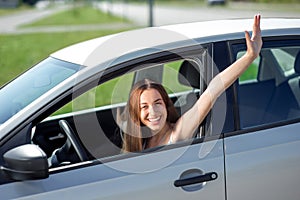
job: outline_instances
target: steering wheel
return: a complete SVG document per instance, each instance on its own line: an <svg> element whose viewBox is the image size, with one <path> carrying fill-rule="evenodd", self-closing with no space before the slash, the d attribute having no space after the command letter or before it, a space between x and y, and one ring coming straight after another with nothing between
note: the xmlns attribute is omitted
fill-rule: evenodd
<svg viewBox="0 0 300 200"><path fill-rule="evenodd" d="M74 147L75 151L78 156L81 162L87 160L88 157L84 149L77 139L74 135L74 132L67 121L65 120L60 120L59 123L59 125L61 129L65 134L67 137L66 146L70 146L70 142L73 147Z"/></svg>

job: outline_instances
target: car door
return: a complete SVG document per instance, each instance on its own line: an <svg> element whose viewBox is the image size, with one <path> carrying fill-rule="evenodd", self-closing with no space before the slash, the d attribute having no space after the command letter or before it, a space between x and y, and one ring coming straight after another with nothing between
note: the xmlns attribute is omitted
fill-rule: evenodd
<svg viewBox="0 0 300 200"><path fill-rule="evenodd" d="M101 85L92 91L104 96L111 96L103 91L110 91L112 97L116 97L119 100L109 102L114 105L107 105L97 108L82 110L72 114L74 124L73 128L90 156L95 158L88 161L62 165L50 168L49 173L49 177L41 180L33 180L4 183L0 185L0 189L1 193L5 199L13 198L32 199L113 199L121 198L124 199L182 199L184 198L195 199L203 198L208 199L225 199L224 151L223 146L223 138L219 135L211 135L209 131L202 131L203 135L196 134L197 137L184 141L169 145L154 148L138 153L117 154L109 155L110 152L109 147L113 146L113 143L105 144L98 143L98 133L106 130L110 134L116 133L107 123L101 124L102 128L100 132L94 130L98 130L101 119L98 114L108 113L106 109L111 109L110 115L116 107L123 107L125 104L118 102L124 98L119 96L121 93L117 90L126 91L123 86L132 86L129 84L125 84L122 80L128 81L128 78L118 77L111 82L118 82L117 86L112 90L102 90ZM174 84L178 85L178 70L177 66L169 68L169 61L165 60L160 56L160 62L153 64L153 67L168 66L167 76L172 75L175 71L176 77L168 77L167 80L171 88L172 84L174 88L169 91L176 94L171 98L175 101L184 94L189 93L190 87L182 86L182 90L174 91L179 88L174 86ZM205 64L209 57L209 49L199 51L202 53L200 57L205 59ZM48 118L48 120L56 120L63 117L69 116L65 114ZM46 126L38 126L32 137L40 133L39 127L48 127ZM200 55L188 56L187 60L192 60ZM207 130L209 126L209 119L206 125L201 125ZM192 90L192 93L202 92L198 90ZM91 101L78 100L80 102L86 103ZM86 96L91 96L89 90ZM45 120L40 123L46 123L49 122ZM106 119L109 116L101 116ZM203 72L204 68L198 69ZM171 82L176 80L176 84ZM91 124L95 120L96 124ZM170 59L169 54L166 58ZM106 86L111 83L105 83ZM89 137L85 141L85 137ZM150 68L149 65L144 65Z"/></svg>
<svg viewBox="0 0 300 200"><path fill-rule="evenodd" d="M239 118L236 118L238 131L230 134L225 134L224 145L225 143L225 155L227 196L227 200L240 199L299 199L300 170L299 166L300 162L300 136L299 131L300 127L299 88L299 74L298 74L300 50L300 44L299 37L281 38L265 38L263 48L259 57L241 77L237 86L237 110ZM234 55L238 55L243 53L245 46L236 44L233 47ZM296 86L292 83L296 81Z"/></svg>
<svg viewBox="0 0 300 200"><path fill-rule="evenodd" d="M225 199L224 175L222 151L223 147L221 140L180 147L162 152L149 154L130 158L120 158L120 160L102 163L72 166L67 169L61 169L51 170L49 178L43 180L25 181L1 185L0 188L4 199L23 197L23 199L53 199L57 198L70 199L114 199L118 198L127 199L166 199L181 199L185 198L194 199L204 198ZM187 185L182 187L176 187L173 182L182 179L195 179L202 177L207 180L200 184ZM202 159L200 151L205 151L206 145L210 147L213 143L214 148Z"/></svg>

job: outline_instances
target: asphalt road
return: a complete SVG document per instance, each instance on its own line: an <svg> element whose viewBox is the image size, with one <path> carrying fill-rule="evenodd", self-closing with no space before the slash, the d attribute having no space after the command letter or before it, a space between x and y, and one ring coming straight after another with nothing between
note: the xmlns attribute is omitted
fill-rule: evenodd
<svg viewBox="0 0 300 200"><path fill-rule="evenodd" d="M153 9L153 25L156 26L179 23L193 22L198 21L222 19L245 18L252 18L255 14L260 13L264 17L285 17L300 18L300 12L275 11L255 9L230 9L218 6L214 7L203 6L201 7L175 7L159 6L155 5ZM91 25L79 26L61 26L57 27L53 26L49 27L19 28L20 25L32 22L39 19L50 15L61 10L69 8L67 6L62 4L53 9L45 9L46 6L42 4L38 4L38 8L32 11L25 11L15 14L0 17L0 33L16 34L20 33L37 32L53 32L78 30L105 29L121 28L133 26L125 23L115 24ZM139 26L149 26L149 6L146 4L127 4L115 3L111 4L105 1L95 4L95 6L104 11L129 19ZM45 4L46 1L40 1Z"/></svg>

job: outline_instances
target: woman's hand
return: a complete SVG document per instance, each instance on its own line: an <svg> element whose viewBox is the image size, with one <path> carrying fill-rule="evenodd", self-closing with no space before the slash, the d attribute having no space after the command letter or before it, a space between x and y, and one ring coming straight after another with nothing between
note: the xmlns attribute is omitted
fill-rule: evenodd
<svg viewBox="0 0 300 200"><path fill-rule="evenodd" d="M252 59L254 60L258 56L262 46L262 40L261 36L260 21L261 17L259 14L254 16L253 29L252 36L250 39L250 35L248 31L245 31L245 36L246 40L247 50L246 56L248 56Z"/></svg>

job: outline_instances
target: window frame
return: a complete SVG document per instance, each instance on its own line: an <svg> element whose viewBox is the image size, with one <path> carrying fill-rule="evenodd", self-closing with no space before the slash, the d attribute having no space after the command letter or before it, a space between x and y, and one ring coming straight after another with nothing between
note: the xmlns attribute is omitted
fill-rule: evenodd
<svg viewBox="0 0 300 200"><path fill-rule="evenodd" d="M107 81L121 76L134 69L136 74L137 70L143 69L142 66L161 64L180 60L185 59L192 59L200 55L198 54L206 50L210 55L212 43L199 46L194 46L178 49L180 55L185 55L183 56L174 55L174 51L157 53L157 55L152 55L141 58L141 61L135 63L133 59L125 63L120 64L117 66L113 66L109 68L118 68L121 73L115 73L115 71L101 72L103 77L97 82L92 82L92 84L84 84L87 85L91 85L98 86ZM145 150L140 153L119 154L111 157L105 157L79 163L75 163L67 166L63 169L57 168L50 169L50 174L59 172L67 170L75 169L79 167L83 167L110 162L118 160L125 159L137 156L141 156L147 153L158 152L167 150L175 148L179 148L184 146L197 144L208 141L220 139L219 136L211 136L207 137L199 138L195 138L185 141L179 142L175 144L172 144L161 147L156 147L149 149ZM80 91L78 94L84 93L82 87L77 90ZM97 79L98 75L96 74L93 79L93 80ZM200 92L204 91L205 87L203 87ZM84 88L85 92L89 89ZM206 123L201 126L207 126ZM90 90L93 87L89 86ZM152 60L151 57L155 57ZM206 69L204 66L204 70ZM202 129L205 130L205 128Z"/></svg>
<svg viewBox="0 0 300 200"><path fill-rule="evenodd" d="M233 85L234 91L234 97L235 127L236 131L225 133L225 137L235 136L236 135L249 133L267 129L274 128L291 124L298 123L300 122L300 117L296 119L290 119L283 121L279 121L261 125L257 125L252 127L249 127L241 128L240 123L239 99L238 89L239 85L238 81L237 80ZM262 48L266 48L279 47L277 46L284 47L295 46L300 45L300 36L298 35L292 35L290 36L277 36L263 37L263 44ZM237 40L228 42L229 48L230 46L230 57L232 64L235 60L236 56L238 52L242 50L246 50L246 46L244 38L239 40Z"/></svg>

